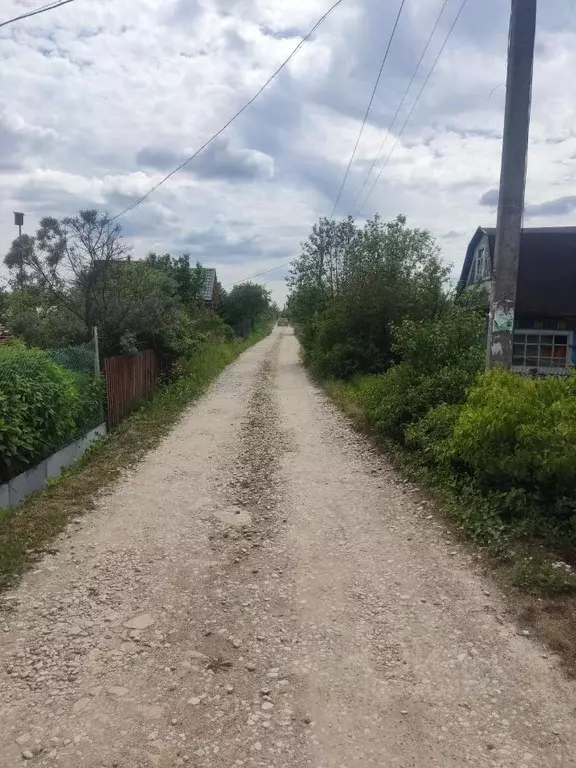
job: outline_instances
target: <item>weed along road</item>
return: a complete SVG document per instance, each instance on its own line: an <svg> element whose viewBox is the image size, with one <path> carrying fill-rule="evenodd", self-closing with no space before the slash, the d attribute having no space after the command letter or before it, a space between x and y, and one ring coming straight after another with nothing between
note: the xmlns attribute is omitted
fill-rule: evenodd
<svg viewBox="0 0 576 768"><path fill-rule="evenodd" d="M372 765L381 768L479 767L546 768L576 766L576 686L563 672L559 661L506 617L503 599L466 549L460 547L362 436L357 435L307 376L299 362L298 345L290 329L280 328L230 366L165 440L61 537L14 591L3 594L0 618L0 765L118 768L192 766L212 767L341 768Z"/></svg>

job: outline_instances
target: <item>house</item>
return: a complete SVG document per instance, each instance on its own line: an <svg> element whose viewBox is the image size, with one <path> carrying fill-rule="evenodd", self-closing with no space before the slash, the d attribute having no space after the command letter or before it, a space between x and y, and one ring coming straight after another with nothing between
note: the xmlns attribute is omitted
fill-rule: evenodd
<svg viewBox="0 0 576 768"><path fill-rule="evenodd" d="M217 312L220 306L220 292L217 277L216 269L212 268L203 268L204 273L203 298L205 308L210 311Z"/></svg>
<svg viewBox="0 0 576 768"><path fill-rule="evenodd" d="M552 228L526 228L522 230L519 261L514 332L513 366L518 372L533 371L540 373L567 373L576 363L576 347L574 341L576 326L576 227L556 227ZM490 290L495 245L496 229L479 227L468 246L458 288L463 289L480 284Z"/></svg>

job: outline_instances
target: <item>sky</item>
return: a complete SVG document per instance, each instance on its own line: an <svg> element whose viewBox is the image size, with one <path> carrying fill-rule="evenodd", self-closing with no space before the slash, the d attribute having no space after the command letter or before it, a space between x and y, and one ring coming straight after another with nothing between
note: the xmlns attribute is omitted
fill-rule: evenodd
<svg viewBox="0 0 576 768"><path fill-rule="evenodd" d="M0 29L0 251L5 254L14 235L13 210L25 212L25 232L33 234L42 216L71 216L84 207L118 214L213 135L254 94L334 0L76 0L67 6ZM261 96L208 149L134 210L118 219L137 259L150 251L184 253L215 269L224 287L294 259L317 217L330 215L355 142L401 0L344 0ZM505 87L509 8L508 0L468 0L425 91L366 205L358 212L357 197L382 142L386 142L375 169L380 171L462 2L449 0L429 49L397 121L387 137L388 129L444 0L407 0L356 158L335 215L367 217L377 212L386 220L405 213L410 225L429 229L436 238L444 259L458 274L466 247L477 225L495 225ZM576 0L540 0L535 64L525 226L559 226L576 224L576 88L570 85L576 66ZM0 22L41 4L40 0L1 0ZM280 303L285 299L286 266L262 278Z"/></svg>

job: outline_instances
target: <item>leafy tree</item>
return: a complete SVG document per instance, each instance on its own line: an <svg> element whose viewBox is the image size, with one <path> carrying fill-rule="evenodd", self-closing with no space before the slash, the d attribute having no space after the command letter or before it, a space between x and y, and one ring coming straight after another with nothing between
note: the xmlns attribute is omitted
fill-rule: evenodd
<svg viewBox="0 0 576 768"><path fill-rule="evenodd" d="M290 278L291 292L288 303L289 314L298 328L307 360L318 373L324 376L349 377L358 372L375 372L383 370L394 361L393 328L406 317L417 320L436 317L446 305L444 285L448 270L440 262L439 254L429 231L408 228L403 216L384 224L377 215L359 230L350 219L338 223L321 220L303 246L301 255L295 260Z"/></svg>
<svg viewBox="0 0 576 768"><path fill-rule="evenodd" d="M348 273L349 265L347 257L350 253L352 245L358 236L359 232L352 217L339 222L323 217L313 227L309 239L302 244L302 251L300 256L294 263L288 282L293 287L314 287L318 293L333 298L338 293L344 279Z"/></svg>
<svg viewBox="0 0 576 768"><path fill-rule="evenodd" d="M177 337L182 321L180 304L173 279L144 261L131 261L113 265L108 278L108 289L104 302L95 304L95 312L103 354L134 354L140 349L151 347L167 358L177 356L183 351Z"/></svg>
<svg viewBox="0 0 576 768"><path fill-rule="evenodd" d="M195 268L191 267L189 254L185 254L175 257L167 253L161 256L151 251L146 258L147 263L165 273L174 281L176 288L176 293L182 304L189 309L200 307L203 301L203 291L205 276L202 266L197 262Z"/></svg>
<svg viewBox="0 0 576 768"><path fill-rule="evenodd" d="M61 220L50 217L43 218L34 239L28 238L23 244L23 237L14 242L5 261L11 269L25 270L27 278L42 289L52 304L67 311L82 322L87 329L98 324L97 308L107 304L110 289L112 268L129 258L130 250L122 238L120 225L114 223L107 214L100 214L94 210L82 210L77 217L68 217Z"/></svg>
<svg viewBox="0 0 576 768"><path fill-rule="evenodd" d="M32 280L28 268L32 260L34 252L34 239L28 235L24 234L16 238L12 243L9 251L4 259L4 263L14 275L12 282L14 286L19 289L30 289Z"/></svg>
<svg viewBox="0 0 576 768"><path fill-rule="evenodd" d="M247 325L252 329L263 316L271 311L270 293L263 286L248 282L236 286L228 293L222 295L222 316L229 325L240 332L243 326Z"/></svg>

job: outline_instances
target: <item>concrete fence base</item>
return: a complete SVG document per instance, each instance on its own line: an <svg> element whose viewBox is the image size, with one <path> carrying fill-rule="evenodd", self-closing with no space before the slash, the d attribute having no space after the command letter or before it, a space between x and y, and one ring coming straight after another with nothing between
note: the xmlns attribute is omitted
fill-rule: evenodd
<svg viewBox="0 0 576 768"><path fill-rule="evenodd" d="M106 424L101 424L87 433L83 436L46 459L35 467L19 475L8 482L0 486L0 508L16 507L22 504L26 496L43 488L48 480L59 476L64 468L68 467L76 460L81 457L92 443L98 438L106 434Z"/></svg>

